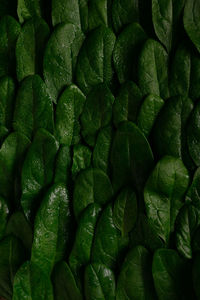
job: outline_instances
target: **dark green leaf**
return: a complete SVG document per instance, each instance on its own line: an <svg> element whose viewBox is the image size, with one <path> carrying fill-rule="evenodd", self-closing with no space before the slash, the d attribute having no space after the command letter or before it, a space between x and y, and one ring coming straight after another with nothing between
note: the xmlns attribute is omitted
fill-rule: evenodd
<svg viewBox="0 0 200 300"><path fill-rule="evenodd" d="M56 159L55 173L54 182L57 183L64 183L68 185L70 183L70 179L71 173L70 174L72 162L72 156L70 147L66 146L61 146L58 152Z"/></svg>
<svg viewBox="0 0 200 300"><path fill-rule="evenodd" d="M146 97L140 108L137 119L137 124L140 129L143 133L144 135L148 137L159 113L164 104L164 101L159 97L154 95L150 95Z"/></svg>
<svg viewBox="0 0 200 300"><path fill-rule="evenodd" d="M44 56L44 60L43 65L45 82L52 100L56 103L58 97L63 90L66 86L72 83L74 73L76 65L77 57L81 46L84 39L84 35L79 28L72 24L68 23L69 24L61 24L56 27L51 36L47 44Z"/></svg>
<svg viewBox="0 0 200 300"><path fill-rule="evenodd" d="M89 168L91 165L91 158L92 154L90 149L87 146L79 144L73 147L73 162L71 171L72 173L72 178L75 180L76 177L81 170Z"/></svg>
<svg viewBox="0 0 200 300"><path fill-rule="evenodd" d="M164 99L166 99L169 97L168 80L168 57L167 53L160 43L156 41L149 39L145 44L141 52L138 63L138 74L139 86L143 94L144 95L153 94L159 96Z"/></svg>
<svg viewBox="0 0 200 300"><path fill-rule="evenodd" d="M40 129L36 134L27 154L23 165L22 174L22 191L21 204L25 214L28 219L32 219L39 205L41 200L42 192L52 183L54 172L54 166L56 154L58 149L58 145L54 137L44 129Z"/></svg>
<svg viewBox="0 0 200 300"><path fill-rule="evenodd" d="M180 254L184 257L188 259L192 258L192 241L194 234L196 230L200 224L200 213L194 206L190 205L185 205L180 211L177 217L175 225L176 242L176 246Z"/></svg>
<svg viewBox="0 0 200 300"><path fill-rule="evenodd" d="M124 122L120 124L114 138L112 148L111 157L111 161L113 173L113 182L114 190L118 190L124 185L130 184L134 186L138 190L136 191L142 192L143 187L146 180L154 164L152 152L148 142L145 137L135 124L130 122Z"/></svg>
<svg viewBox="0 0 200 300"><path fill-rule="evenodd" d="M19 240L17 238L10 236L9 236L5 238L0 242L0 296L1 296L7 300L10 300L14 298L12 298L13 288L13 283L15 274L20 266L24 261L26 258L25 252L23 247Z"/></svg>
<svg viewBox="0 0 200 300"><path fill-rule="evenodd" d="M11 77L5 76L0 79L0 123L3 127L4 126L9 129L12 127L13 110L15 101L15 83L13 79Z"/></svg>
<svg viewBox="0 0 200 300"><path fill-rule="evenodd" d="M55 134L60 143L64 144L69 146L78 143L80 139L80 130L79 117L82 112L85 101L85 97L81 91L74 85L69 86L62 94L58 101L58 103L56 107Z"/></svg>
<svg viewBox="0 0 200 300"><path fill-rule="evenodd" d="M64 184L54 184L48 191L45 196L37 213L34 224L34 237L33 242L31 259L32 263L41 268L46 275L49 276L52 270L55 263L59 261L64 257L67 246L70 246L70 232L72 220L71 214L69 206L69 201L68 192Z"/></svg>
<svg viewBox="0 0 200 300"><path fill-rule="evenodd" d="M92 263L96 263L103 264L109 268L113 270L119 265L120 266L121 261L127 248L129 240L128 237L121 237L120 231L116 228L114 224L113 217L112 204L109 204L103 211L97 223L95 232L91 254L91 259Z"/></svg>
<svg viewBox="0 0 200 300"><path fill-rule="evenodd" d="M113 120L116 127L123 121L130 121L135 122L137 118L138 111L142 101L142 95L140 90L136 84L130 81L127 81L127 82L122 85L121 85L118 96L117 96L113 106Z"/></svg>
<svg viewBox="0 0 200 300"><path fill-rule="evenodd" d="M24 246L24 247L30 251L31 251L33 235L32 233L32 229L30 224L27 220L23 213L19 211L15 211L10 217L7 224L6 229L6 235L12 234L13 235L20 239Z"/></svg>
<svg viewBox="0 0 200 300"><path fill-rule="evenodd" d="M77 64L76 77L78 85L82 91L86 94L88 94L92 88L98 84L103 83L110 85L113 76L112 63L112 54L115 42L115 36L111 30L111 29L107 28L103 26L101 26L96 29L90 32L85 41L82 47L79 55Z"/></svg>
<svg viewBox="0 0 200 300"><path fill-rule="evenodd" d="M83 269L90 261L91 250L97 219L101 210L99 205L95 203L90 203L87 207L83 212L80 218L78 226L76 233L76 236L72 251L69 257L69 264L73 273L74 273L80 281L82 278L82 273Z"/></svg>
<svg viewBox="0 0 200 300"><path fill-rule="evenodd" d="M122 265L117 284L117 291L116 300L141 300L146 299L151 300L155 300L156 296L153 283L152 273L151 271L152 257L149 251L142 246L137 246L130 251L127 255Z"/></svg>
<svg viewBox="0 0 200 300"><path fill-rule="evenodd" d="M165 156L158 162L155 168L147 181L144 191L144 197L147 215L148 219L154 226L156 231L160 238L167 244L169 243L170 234L174 231L174 227L175 221L180 209L184 203L184 195L187 189L189 182L189 176L187 170L180 159L169 156Z"/></svg>
<svg viewBox="0 0 200 300"><path fill-rule="evenodd" d="M43 128L52 133L54 128L53 117L53 111L52 102L48 94L47 95L46 87L42 79L37 75L32 75L34 76L29 76L23 80L19 89L17 95L14 114L13 124L14 130L18 131L18 132L22 133L31 139L38 129Z"/></svg>
<svg viewBox="0 0 200 300"><path fill-rule="evenodd" d="M133 78L136 79L137 77L137 66L138 56L142 46L147 38L146 34L138 23L132 23L125 28L120 34L117 39L114 50L113 55L114 64L117 75L120 83L124 83L125 81Z"/></svg>
<svg viewBox="0 0 200 300"><path fill-rule="evenodd" d="M104 300L115 300L115 278L113 272L103 264L98 264L94 263L88 265L85 270L84 287L85 285L85 294L86 300L95 300L99 299Z"/></svg>
<svg viewBox="0 0 200 300"><path fill-rule="evenodd" d="M100 130L96 139L96 141L93 152L93 166L100 169L106 173L109 174L109 168L110 160L109 162L111 147L113 134L113 130L111 126L106 126L108 127L105 127Z"/></svg>
<svg viewBox="0 0 200 300"><path fill-rule="evenodd" d="M17 12L20 23L23 23L24 21L29 19L33 17L41 17L41 0L31 0L33 1L25 0L18 0L18 3Z"/></svg>
<svg viewBox="0 0 200 300"><path fill-rule="evenodd" d="M4 16L0 21L0 33L1 31L0 40L0 77L6 75L10 75L15 74L15 67L16 63L15 58L15 48L17 39L21 29L19 24L13 17L9 16Z"/></svg>
<svg viewBox="0 0 200 300"><path fill-rule="evenodd" d="M54 294L55 300L82 300L82 297L80 292L76 284L75 279L69 267L66 262L62 261L63 262L58 263L55 268L53 274L54 290Z"/></svg>
<svg viewBox="0 0 200 300"><path fill-rule="evenodd" d="M82 128L81 126L82 131L81 132L85 140L90 146L94 146L97 134L100 129L110 124L112 117L112 106L114 102L114 98L112 94L107 86L102 84L93 88L86 98L86 100L81 117L81 122Z"/></svg>
<svg viewBox="0 0 200 300"><path fill-rule="evenodd" d="M133 190L129 188L124 188L120 193L114 203L113 216L113 220L115 225L121 232L122 236L126 236L133 228L136 222L137 218L137 199L136 195Z"/></svg>
<svg viewBox="0 0 200 300"><path fill-rule="evenodd" d="M92 168L88 168L90 169L83 170L78 176L75 182L74 192L73 197L73 201L74 213L76 217L77 220L79 220L80 215L85 208L91 203L96 203L100 205L101 206L105 204L110 200L112 199L113 192L111 183L108 177L104 172L99 169Z"/></svg>
<svg viewBox="0 0 200 300"><path fill-rule="evenodd" d="M50 33L49 28L45 21L40 18L33 18L25 23L19 35L16 46L17 73L17 77L19 81L23 80L26 76L31 75L38 74L42 74L42 66L44 51L45 46Z"/></svg>

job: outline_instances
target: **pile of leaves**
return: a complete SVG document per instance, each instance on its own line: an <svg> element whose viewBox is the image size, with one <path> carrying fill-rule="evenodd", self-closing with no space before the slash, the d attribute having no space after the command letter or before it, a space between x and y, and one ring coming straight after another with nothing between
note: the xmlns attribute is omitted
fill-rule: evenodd
<svg viewBox="0 0 200 300"><path fill-rule="evenodd" d="M200 299L200 70L200 0L51 0L1 0L0 5L0 254L0 296L5 300L145 300L191 300Z"/></svg>

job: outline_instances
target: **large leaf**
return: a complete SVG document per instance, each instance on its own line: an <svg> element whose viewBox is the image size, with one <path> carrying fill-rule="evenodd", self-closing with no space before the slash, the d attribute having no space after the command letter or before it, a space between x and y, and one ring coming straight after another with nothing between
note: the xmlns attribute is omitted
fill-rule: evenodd
<svg viewBox="0 0 200 300"><path fill-rule="evenodd" d="M145 137L139 129L134 123L128 122L124 122L120 124L114 138L112 148L111 157L111 161L113 173L113 182L114 190L118 190L124 185L130 184L134 186L137 191L141 192L144 184L153 166L153 155L150 147L148 142Z"/></svg>
<svg viewBox="0 0 200 300"><path fill-rule="evenodd" d="M92 88L98 84L103 83L110 85L113 76L112 63L112 55L115 42L115 36L111 30L111 29L101 26L96 29L90 32L85 41L81 49L80 53L78 57L76 73L76 78L78 85L82 91L86 94L88 94Z"/></svg>
<svg viewBox="0 0 200 300"><path fill-rule="evenodd" d="M144 135L148 137L159 113L164 104L164 101L159 97L154 95L150 95L145 98L143 103L141 104L137 119L137 124L140 129L143 133Z"/></svg>
<svg viewBox="0 0 200 300"><path fill-rule="evenodd" d="M128 234L133 228L136 222L137 218L137 199L136 195L132 189L128 188L124 188L120 193L116 199L114 203L113 214L113 218L115 226L121 231L122 236L128 235Z"/></svg>
<svg viewBox="0 0 200 300"><path fill-rule="evenodd" d="M176 218L180 209L184 203L184 195L188 187L189 181L189 177L188 172L183 163L180 159L169 156L165 156L158 162L155 168L147 181L144 191L144 197L147 215L148 219L154 226L158 235L167 245L169 242L170 235L174 230L174 226Z"/></svg>
<svg viewBox="0 0 200 300"><path fill-rule="evenodd" d="M116 300L141 300L146 299L151 300L155 300L156 296L153 283L152 272L151 273L152 256L149 251L142 246L137 246L130 251L126 256L124 261L121 267L121 270L118 279L117 285Z"/></svg>
<svg viewBox="0 0 200 300"><path fill-rule="evenodd" d="M159 116L156 120L153 132L153 142L156 152L160 158L165 155L171 155L182 159L185 165L192 168L193 164L188 152L186 137L186 126L190 115L193 108L193 102L189 98L181 96L177 96L169 99L165 104L160 112Z"/></svg>
<svg viewBox="0 0 200 300"><path fill-rule="evenodd" d="M125 28L120 34L117 39L116 42L113 54L114 65L120 83L124 83L127 80L134 78L134 80L137 79L137 66L138 56L142 46L147 38L146 34L138 23L132 23Z"/></svg>
<svg viewBox="0 0 200 300"><path fill-rule="evenodd" d="M198 0L186 0L186 2L184 10L184 14L183 19L184 27L189 37L196 47L199 52L200 52L200 8L200 1Z"/></svg>
<svg viewBox="0 0 200 300"><path fill-rule="evenodd" d="M48 191L45 196L37 213L34 224L34 237L33 242L31 259L32 263L40 267L47 276L50 276L52 270L55 263L63 259L68 245L70 247L70 239L72 219L69 204L69 199L68 192L64 184L54 184Z"/></svg>
<svg viewBox="0 0 200 300"><path fill-rule="evenodd" d="M186 261L180 258L178 254L175 250L169 249L160 249L155 252L153 260L152 270L156 292L158 296L159 300L167 300L171 299L175 300L186 299L184 300L191 299L196 299L191 289L191 272L190 267Z"/></svg>
<svg viewBox="0 0 200 300"><path fill-rule="evenodd" d="M30 142L25 136L19 133L14 132L9 135L5 140L2 145L0 151L0 194L8 201L9 205L14 206L14 199L18 200L17 199L19 195L18 193L19 183L19 176L24 158L25 155Z"/></svg>
<svg viewBox="0 0 200 300"><path fill-rule="evenodd" d="M4 126L9 129L12 127L12 122L13 114L15 99L15 84L14 80L11 77L5 76L0 79L0 124Z"/></svg>
<svg viewBox="0 0 200 300"><path fill-rule="evenodd" d="M81 144L80 144L73 146L73 161L71 171L73 180L74 180L81 170L89 168L91 165L91 159L92 153L89 147L86 146Z"/></svg>
<svg viewBox="0 0 200 300"><path fill-rule="evenodd" d="M88 168L90 169L83 170L78 176L75 182L74 192L73 197L73 201L74 213L76 217L77 220L79 220L80 215L85 208L91 203L96 203L102 206L111 200L113 193L112 186L110 181L108 177L104 172L99 169L92 168Z"/></svg>
<svg viewBox="0 0 200 300"><path fill-rule="evenodd" d="M126 25L133 22L138 22L139 18L139 9L138 0L113 0L112 9L112 16L113 26L116 32L120 32L124 27Z"/></svg>
<svg viewBox="0 0 200 300"><path fill-rule="evenodd" d="M10 75L15 74L15 68L16 64L15 57L15 48L17 39L21 29L19 24L13 17L9 16L4 16L0 21L0 33L1 31L0 40L0 77L6 75Z"/></svg>
<svg viewBox="0 0 200 300"><path fill-rule="evenodd" d="M115 278L113 272L103 264L98 264L94 263L88 265L85 270L84 283L86 300L95 300L99 299L104 300L115 300Z"/></svg>
<svg viewBox="0 0 200 300"><path fill-rule="evenodd" d="M44 129L40 129L36 134L27 154L23 165L22 174L22 191L21 204L23 209L26 216L29 220L33 218L38 207L40 203L42 194L48 186L52 183L54 172L54 166L56 154L58 149L58 145L54 137Z"/></svg>
<svg viewBox="0 0 200 300"><path fill-rule="evenodd" d="M130 121L135 122L137 118L138 111L142 101L142 94L140 90L134 82L128 81L121 85L121 86L118 94L115 100L113 107L113 120L116 127L123 121Z"/></svg>
<svg viewBox="0 0 200 300"><path fill-rule="evenodd" d="M104 83L93 88L86 98L86 100L81 117L81 125L82 132L81 130L82 135L85 140L90 146L94 146L97 134L100 129L110 124L112 116L112 106L114 102L114 98L108 87Z"/></svg>
<svg viewBox="0 0 200 300"><path fill-rule="evenodd" d="M99 205L95 203L92 203L88 205L88 206L83 212L80 218L78 226L76 233L75 241L70 255L69 258L69 264L73 273L74 273L80 281L82 279L82 275L83 269L90 261L91 250L97 219L99 216L100 210L101 210Z"/></svg>
<svg viewBox="0 0 200 300"><path fill-rule="evenodd" d="M20 241L16 238L12 236L9 236L5 238L0 242L0 296L1 296L7 300L11 300L12 298L14 277L17 271L20 266L24 261L26 258L25 252L23 247Z"/></svg>
<svg viewBox="0 0 200 300"><path fill-rule="evenodd" d="M28 261L27 261L18 270L14 279L13 296L12 300L18 300L25 299L38 300L36 299L45 300L52 300L54 299L53 294L53 288L50 279L50 277L45 276L42 269L32 264Z"/></svg>
<svg viewBox="0 0 200 300"><path fill-rule="evenodd" d="M45 50L43 66L44 70L44 76L47 87L52 100L56 103L58 97L63 90L66 86L71 84L73 80L76 63L78 54L84 38L83 34L79 28L72 24L68 23L69 24L61 24L56 27L49 39Z"/></svg>
<svg viewBox="0 0 200 300"><path fill-rule="evenodd" d="M38 129L43 128L52 133L54 128L53 119L53 109L52 102L46 90L46 87L42 79L37 75L32 75L34 76L29 76L23 80L18 91L16 100L15 107L13 122L13 126L15 131L22 133L31 139Z"/></svg>
<svg viewBox="0 0 200 300"><path fill-rule="evenodd" d="M114 271L120 264L128 245L129 240L128 237L122 237L120 232L114 224L112 206L110 203L103 211L97 223L96 228L94 235L93 246L92 244L91 259L92 263L96 263L103 264Z"/></svg>
<svg viewBox="0 0 200 300"><path fill-rule="evenodd" d="M177 217L175 226L176 242L176 246L180 254L184 257L190 259L192 258L192 241L196 230L200 224L200 212L194 206L190 205L185 205L180 211Z"/></svg>
<svg viewBox="0 0 200 300"><path fill-rule="evenodd" d="M53 273L54 293L55 300L82 300L82 297L80 292L76 284L75 278L74 277L69 267L66 262L62 261L63 262L60 262L56 265Z"/></svg>
<svg viewBox="0 0 200 300"><path fill-rule="evenodd" d="M42 66L44 51L47 40L49 36L49 27L43 19L39 18L34 18L25 23L19 35L16 46L17 73L17 77L20 82L22 80L29 75L42 74Z"/></svg>
<svg viewBox="0 0 200 300"><path fill-rule="evenodd" d="M55 134L59 142L66 145L70 146L72 144L77 144L80 139L80 130L79 117L82 112L85 101L85 97L81 91L74 85L69 86L71 87L66 88L59 99L56 107L55 122Z"/></svg>
<svg viewBox="0 0 200 300"><path fill-rule="evenodd" d="M156 41L149 39L145 44L141 52L138 62L138 76L139 86L142 92L146 96L149 94L153 94L159 96L164 99L167 99L169 95L168 82L168 57L167 53L160 43Z"/></svg>

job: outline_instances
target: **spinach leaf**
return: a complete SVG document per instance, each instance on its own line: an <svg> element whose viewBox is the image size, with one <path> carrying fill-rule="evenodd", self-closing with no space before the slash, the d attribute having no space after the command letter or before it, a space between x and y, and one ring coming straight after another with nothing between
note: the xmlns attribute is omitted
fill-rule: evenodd
<svg viewBox="0 0 200 300"><path fill-rule="evenodd" d="M72 159L71 154L71 150L69 146L68 146L62 145L64 146L61 146L58 152L56 159L55 167L54 182L57 183L65 183L67 186L70 182L71 172Z"/></svg>
<svg viewBox="0 0 200 300"><path fill-rule="evenodd" d="M0 296L1 296L7 300L10 300L14 298L12 298L14 277L17 271L20 266L24 261L26 257L24 249L22 245L18 239L12 236L9 236L0 241Z"/></svg>
<svg viewBox="0 0 200 300"><path fill-rule="evenodd" d="M200 9L200 1L198 0L186 0L183 19L184 27L189 37L193 43L196 47L199 52L200 52L200 22L199 18L200 14L199 15Z"/></svg>
<svg viewBox="0 0 200 300"><path fill-rule="evenodd" d="M189 151L189 153L196 166L199 166L200 164L200 156L199 151L200 139L200 135L199 131L200 127L199 121L200 113L200 103L198 100L198 102L194 108L194 109L191 114L187 125L187 143Z"/></svg>
<svg viewBox="0 0 200 300"><path fill-rule="evenodd" d="M17 12L20 23L23 23L24 21L36 16L41 17L41 0L35 0L31 1L27 0L18 0Z"/></svg>
<svg viewBox="0 0 200 300"><path fill-rule="evenodd" d="M92 154L90 149L87 146L80 144L73 146L73 161L71 170L73 181L81 170L89 168L91 165L91 158Z"/></svg>
<svg viewBox="0 0 200 300"><path fill-rule="evenodd" d="M186 202L191 203L196 207L199 209L200 209L200 168L199 168L195 171L194 176L192 182L190 186L187 191L186 198Z"/></svg>
<svg viewBox="0 0 200 300"><path fill-rule="evenodd" d="M155 95L150 95L146 97L141 105L138 115L137 120L137 124L140 129L146 137L148 137L153 127L157 117L160 111L164 104L164 101L159 97Z"/></svg>
<svg viewBox="0 0 200 300"><path fill-rule="evenodd" d="M158 249L155 253L153 259L152 271L153 275L156 292L159 300L166 300L171 299L176 300L185 299L195 299L192 290L190 290L191 271L186 260L181 259L176 251L171 249Z"/></svg>
<svg viewBox="0 0 200 300"><path fill-rule="evenodd" d="M80 129L79 118L82 112L85 101L85 97L81 91L74 85L72 85L65 89L58 101L58 103L56 107L55 134L59 142L68 146L72 144L77 144L80 139Z"/></svg>
<svg viewBox="0 0 200 300"><path fill-rule="evenodd" d="M91 30L101 25L103 25L107 26L110 20L109 19L109 9L111 9L111 8L109 4L110 3L112 2L109 0L104 0L98 1L94 0L90 0L89 2L88 0L88 30Z"/></svg>
<svg viewBox="0 0 200 300"><path fill-rule="evenodd" d="M90 261L91 250L97 219L99 216L100 210L101 210L99 205L95 203L90 203L87 207L83 212L80 218L78 226L76 233L76 236L74 244L71 252L69 258L69 264L72 271L75 276L80 280L82 279L82 275L83 269Z"/></svg>
<svg viewBox="0 0 200 300"><path fill-rule="evenodd" d="M13 110L15 98L15 84L14 80L10 77L9 76L5 76L0 79L0 122L1 126L5 126L7 129L11 129L12 126Z"/></svg>
<svg viewBox="0 0 200 300"><path fill-rule="evenodd" d="M193 108L193 104L192 100L186 97L181 96L177 96L171 98L166 102L156 120L152 136L153 136L153 142L156 152L160 158L165 155L170 155L181 158L185 164L189 168L193 168L193 163L190 157L187 145L186 126L190 115Z"/></svg>
<svg viewBox="0 0 200 300"><path fill-rule="evenodd" d="M116 42L113 54L113 59L116 72L120 83L124 83L127 80L134 78L134 81L137 77L137 62L139 53L142 46L147 38L146 34L142 28L138 23L132 23L125 28L119 35Z"/></svg>
<svg viewBox="0 0 200 300"><path fill-rule="evenodd" d="M69 205L69 199L68 192L64 184L54 184L48 191L45 196L37 213L34 224L34 236L32 249L31 262L39 267L42 266L42 270L47 276L51 274L54 264L59 261L64 257L66 249L70 244L70 229L72 218Z"/></svg>
<svg viewBox="0 0 200 300"><path fill-rule="evenodd" d="M101 26L96 29L90 32L86 38L84 42L78 57L77 64L76 74L76 78L78 85L82 91L86 94L90 92L92 88L98 84L103 83L110 85L113 77L112 62L112 55L116 38L114 34L111 29Z"/></svg>
<svg viewBox="0 0 200 300"><path fill-rule="evenodd" d="M90 146L94 146L97 134L99 130L103 127L107 126L111 122L112 116L112 106L114 102L114 98L108 87L104 84L95 86L88 95L85 103L81 117L81 125L82 132L81 130L82 135L85 140Z"/></svg>
<svg viewBox="0 0 200 300"><path fill-rule="evenodd" d="M162 240L158 235L154 227L150 222L146 215L142 213L140 213L138 217L137 222L133 230L131 231L130 236L130 247L132 248L136 246L142 245L143 246L152 252L153 252L157 249L164 247L164 244Z"/></svg>
<svg viewBox="0 0 200 300"><path fill-rule="evenodd" d="M152 13L153 23L156 35L166 48L169 52L171 49L175 40L179 38L180 32L180 27L179 25L181 17L185 2L185 0L163 0L165 1L157 0L153 0L152 3Z"/></svg>
<svg viewBox="0 0 200 300"><path fill-rule="evenodd" d="M116 133L113 140L111 155L111 162L113 174L113 184L114 190L118 190L124 185L130 184L134 186L136 190L141 193L145 182L154 164L152 152L148 142L145 137L139 129L134 123L126 121L120 124Z"/></svg>
<svg viewBox="0 0 200 300"><path fill-rule="evenodd" d="M30 224L24 215L21 211L15 211L10 217L7 223L6 228L6 235L11 235L11 234L18 238L23 244L25 248L29 251L31 251L33 235L32 233L32 229Z"/></svg>
<svg viewBox="0 0 200 300"><path fill-rule="evenodd" d="M5 16L1 18L0 23L0 33L1 31L0 40L0 77L6 75L10 75L15 74L15 68L16 64L15 55L15 48L17 39L21 29L19 24L13 17L9 16Z"/></svg>
<svg viewBox="0 0 200 300"><path fill-rule="evenodd" d="M137 246L130 251L126 256L121 268L121 270L118 278L117 285L116 300L137 300L142 299L155 300L156 296L154 288L152 275L151 271L152 257L149 251L142 246Z"/></svg>
<svg viewBox="0 0 200 300"><path fill-rule="evenodd" d="M75 278L74 277L69 267L66 262L62 261L63 262L60 262L56 265L53 273L54 293L55 300L82 300L82 297L80 292L76 284Z"/></svg>
<svg viewBox="0 0 200 300"><path fill-rule="evenodd" d="M54 172L54 166L56 154L58 149L58 145L54 137L44 129L40 129L36 134L27 154L25 158L22 170L22 181L21 179L22 191L21 204L25 214L28 220L32 220L38 207L40 203L42 194L47 187L52 183Z"/></svg>
<svg viewBox="0 0 200 300"><path fill-rule="evenodd" d="M126 25L133 22L138 22L139 18L139 9L138 0L113 0L112 7L112 18L114 30L117 32L120 32L124 27Z"/></svg>
<svg viewBox="0 0 200 300"><path fill-rule="evenodd" d="M40 18L33 18L25 23L23 26L18 38L16 46L16 55L17 69L16 69L18 81L22 80L29 75L42 74L42 65L45 45L49 36L50 31L48 26L44 20Z"/></svg>
<svg viewBox="0 0 200 300"><path fill-rule="evenodd" d="M5 231L8 217L9 213L9 211L8 206L4 198L0 197L0 221L1 219L0 228L0 239L2 239L5 235Z"/></svg>
<svg viewBox="0 0 200 300"><path fill-rule="evenodd" d="M122 237L119 230L115 227L113 217L112 204L109 204L103 211L98 220L96 227L91 253L91 262L94 263L104 264L107 267L113 270L115 270L120 264L128 245L129 239L128 237Z"/></svg>
<svg viewBox="0 0 200 300"><path fill-rule="evenodd" d="M99 132L97 136L96 141L93 152L93 166L100 169L106 173L109 174L110 164L110 160L109 162L110 156L111 147L113 135L114 132L111 126L107 126L107 127L102 128Z"/></svg>
<svg viewBox="0 0 200 300"><path fill-rule="evenodd" d="M126 236L133 228L136 222L137 218L137 199L136 195L132 189L128 188L124 188L120 193L116 199L114 203L113 216L113 220L115 225L121 232L122 236Z"/></svg>
<svg viewBox="0 0 200 300"><path fill-rule="evenodd" d="M115 278L113 272L103 264L98 264L94 263L88 265L85 270L84 287L85 285L85 294L86 300L92 300L96 299L107 300L114 300L115 298Z"/></svg>
<svg viewBox="0 0 200 300"><path fill-rule="evenodd" d="M32 75L34 76L29 76L23 80L18 91L16 100L15 107L13 122L13 128L18 132L22 133L31 139L38 129L43 128L52 133L54 128L53 117L53 111L52 102L47 92L46 87L42 79L37 75Z"/></svg>
<svg viewBox="0 0 200 300"><path fill-rule="evenodd" d="M37 266L34 265L27 261L18 270L14 279L14 283L13 296L12 300L16 300L27 299L35 300L39 299L44 300L52 300L54 299L53 294L53 290L51 282L49 277L45 276L45 275L42 271L42 269Z"/></svg>
<svg viewBox="0 0 200 300"><path fill-rule="evenodd" d="M77 57L81 46L84 39L84 35L79 28L72 24L68 23L69 24L61 24L56 27L49 39L45 51L43 65L45 82L47 86L48 91L54 103L56 103L58 97L63 90L66 86L71 84L73 79L76 65Z"/></svg>
<svg viewBox="0 0 200 300"><path fill-rule="evenodd" d="M194 234L196 230L200 224L200 213L194 206L190 205L185 205L180 211L177 217L175 225L176 242L176 246L180 254L184 257L188 259L192 259L192 242Z"/></svg>
<svg viewBox="0 0 200 300"><path fill-rule="evenodd" d="M144 45L139 57L138 64L138 76L139 86L142 92L146 97L148 94L153 94L159 96L164 100L169 97L168 78L168 57L167 53L161 44L149 38Z"/></svg>
<svg viewBox="0 0 200 300"><path fill-rule="evenodd" d="M116 127L123 121L130 121L135 122L137 118L138 111L142 101L142 95L140 90L134 82L128 81L121 85L120 89L113 106L113 120Z"/></svg>
<svg viewBox="0 0 200 300"><path fill-rule="evenodd" d="M80 172L75 182L73 197L73 203L74 213L77 220L79 220L80 215L85 208L91 203L96 203L102 206L111 200L113 193L112 186L110 181L108 177L104 172L99 169L90 168Z"/></svg>
<svg viewBox="0 0 200 300"><path fill-rule="evenodd" d="M169 156L165 156L158 162L155 168L146 183L144 191L144 198L146 209L147 216L149 220L154 226L157 233L162 240L168 245L170 237L170 233L174 231L174 227L175 221L180 209L184 203L184 195L187 189L189 182L189 177L188 172L183 163L180 159Z"/></svg>
<svg viewBox="0 0 200 300"><path fill-rule="evenodd" d="M5 198L9 207L13 207L17 205L18 196L18 189L20 184L19 182L21 169L25 154L30 143L30 141L23 135L19 133L14 132L9 135L5 140L2 145L0 151L0 192L1 196Z"/></svg>

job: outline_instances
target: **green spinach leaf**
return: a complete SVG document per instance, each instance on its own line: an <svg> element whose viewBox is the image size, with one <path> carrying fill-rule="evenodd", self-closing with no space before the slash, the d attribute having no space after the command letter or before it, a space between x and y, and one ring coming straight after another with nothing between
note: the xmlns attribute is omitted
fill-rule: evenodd
<svg viewBox="0 0 200 300"><path fill-rule="evenodd" d="M25 0L18 0L17 12L20 23L23 23L24 21L29 19L33 17L41 17L41 0L31 0L33 1Z"/></svg>
<svg viewBox="0 0 200 300"><path fill-rule="evenodd" d="M61 146L58 152L56 159L55 167L54 182L57 183L64 183L68 186L70 182L71 178L71 173L72 157L71 150L69 146L68 146L62 145L64 146Z"/></svg>
<svg viewBox="0 0 200 300"><path fill-rule="evenodd" d="M91 165L91 159L92 153L90 149L87 146L80 144L73 146L73 161L71 170L73 181L81 170L89 168Z"/></svg>
<svg viewBox="0 0 200 300"><path fill-rule="evenodd" d="M15 84L14 80L10 77L9 76L5 76L0 79L0 122L1 126L5 126L7 129L11 129L12 125L13 111L15 100Z"/></svg>

